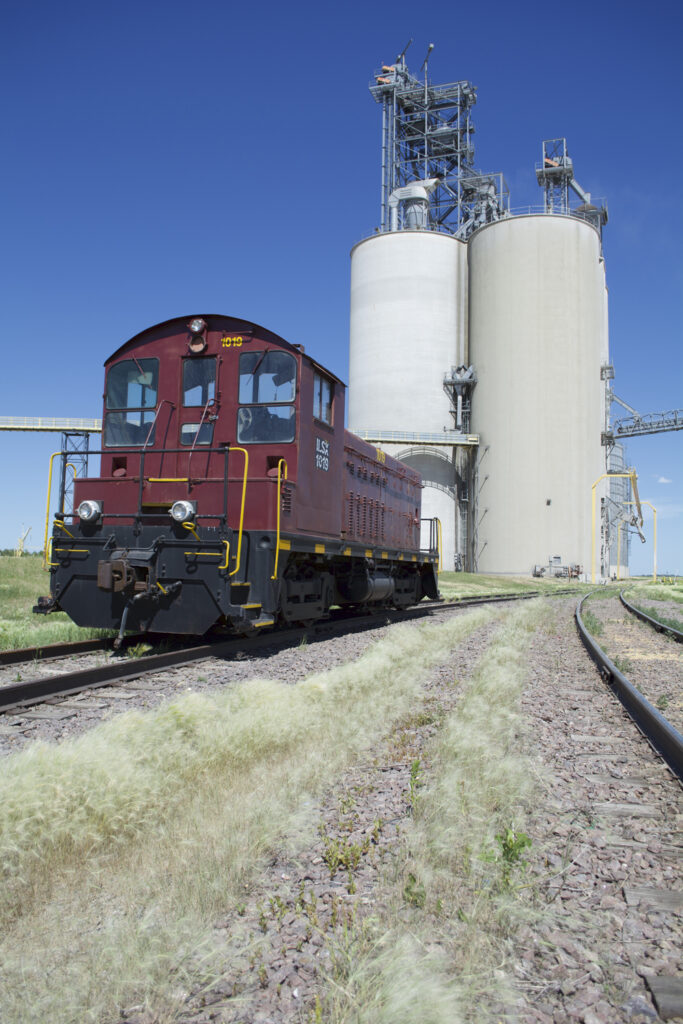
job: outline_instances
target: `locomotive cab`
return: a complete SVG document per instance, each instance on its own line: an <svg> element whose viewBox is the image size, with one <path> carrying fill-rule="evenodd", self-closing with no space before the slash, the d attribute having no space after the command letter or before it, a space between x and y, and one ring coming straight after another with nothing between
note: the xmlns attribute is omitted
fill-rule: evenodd
<svg viewBox="0 0 683 1024"><path fill-rule="evenodd" d="M395 592L416 601L437 584L416 585L424 575L424 559L419 556L419 478L394 460L394 487L405 491L406 518L395 519L392 536L384 533L384 514L355 522L348 506L357 500L372 510L381 501L348 491L349 435L344 429L345 385L295 346L264 328L232 317L207 316L173 319L136 335L106 361L102 437L99 474L75 480L73 513L57 513L49 553L53 606L62 608L80 625L181 634L202 634L216 623L244 633L282 621L309 621L324 615L332 603L391 599ZM373 579L377 545L388 539L412 561L408 591L388 584L385 565L381 585L357 586L357 578ZM386 455L384 469L371 481L378 496L387 483ZM364 459L377 462L381 453L365 445ZM428 556L428 573L434 579L435 552ZM62 454L62 472L66 472L67 453Z"/></svg>

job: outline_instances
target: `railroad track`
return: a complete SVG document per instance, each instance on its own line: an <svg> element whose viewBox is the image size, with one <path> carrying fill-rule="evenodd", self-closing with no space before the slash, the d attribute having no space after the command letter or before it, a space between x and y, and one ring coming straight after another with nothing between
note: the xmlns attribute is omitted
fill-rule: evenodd
<svg viewBox="0 0 683 1024"><path fill-rule="evenodd" d="M641 731L666 762L678 778L683 782L683 736L645 698L607 656L588 631L581 617L581 610L590 593L580 601L576 609L575 616L580 636L590 656L597 666L600 673Z"/></svg>
<svg viewBox="0 0 683 1024"><path fill-rule="evenodd" d="M134 659L119 658L106 664L11 683L0 687L0 713L32 705L50 698L64 697L90 689L128 681L145 675L208 658L230 659L246 649L252 651L276 645L286 647L306 639L345 633L351 627L354 631L428 615L434 610L455 609L473 605L530 599L540 596L537 590L519 594L473 597L451 602L429 602L404 610L381 609L370 615L335 613L329 620L310 626L276 630L248 638L240 637L199 643ZM6 667L29 662L51 660L71 655L104 651L113 648L113 638L21 649L15 652L2 652L5 656L0 663ZM128 645L139 642L141 637L127 638ZM16 660L6 656L16 654Z"/></svg>
<svg viewBox="0 0 683 1024"><path fill-rule="evenodd" d="M683 632L676 630L676 629L661 622L655 618L648 615L632 604L625 598L624 591L621 591L619 596L622 604L629 612L642 621L646 623L659 632L664 633L677 642L683 643Z"/></svg>

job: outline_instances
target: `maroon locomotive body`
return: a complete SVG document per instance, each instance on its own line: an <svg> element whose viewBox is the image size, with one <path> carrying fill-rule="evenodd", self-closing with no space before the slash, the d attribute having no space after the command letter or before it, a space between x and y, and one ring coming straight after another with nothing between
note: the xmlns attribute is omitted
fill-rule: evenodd
<svg viewBox="0 0 683 1024"><path fill-rule="evenodd" d="M437 597L437 550L419 550L421 480L414 471L344 429L345 385L296 346L258 325L222 315L172 319L136 335L106 361L100 475L75 480L73 515L56 514L49 555L53 607L62 608L80 625L200 635L217 623L242 633L280 621L311 621L325 615L332 604L412 604L426 596Z"/></svg>

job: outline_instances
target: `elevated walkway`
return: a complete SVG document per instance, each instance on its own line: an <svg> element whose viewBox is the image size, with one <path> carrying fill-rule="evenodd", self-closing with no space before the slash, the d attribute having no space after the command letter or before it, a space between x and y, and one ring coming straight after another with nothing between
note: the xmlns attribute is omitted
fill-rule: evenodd
<svg viewBox="0 0 683 1024"><path fill-rule="evenodd" d="M479 434L464 434L457 431L447 430L432 433L421 432L390 431L369 429L361 430L350 428L358 436L370 443L377 444L406 444L428 446L455 446L476 447L480 444Z"/></svg>
<svg viewBox="0 0 683 1024"><path fill-rule="evenodd" d="M102 424L100 419L88 419L37 417L24 417L0 416L0 430L15 431L72 432L101 433Z"/></svg>

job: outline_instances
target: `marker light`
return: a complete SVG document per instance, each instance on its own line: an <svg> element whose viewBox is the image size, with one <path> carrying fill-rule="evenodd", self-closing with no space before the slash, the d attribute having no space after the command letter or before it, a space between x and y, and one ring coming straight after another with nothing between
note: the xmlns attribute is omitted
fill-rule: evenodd
<svg viewBox="0 0 683 1024"><path fill-rule="evenodd" d="M100 517L102 506L101 502L93 500L84 500L79 504L77 511L78 516L83 522L90 523L94 522Z"/></svg>
<svg viewBox="0 0 683 1024"><path fill-rule="evenodd" d="M196 503L185 500L179 500L173 504L169 512L174 521L178 523L184 523L193 520L196 512Z"/></svg>

